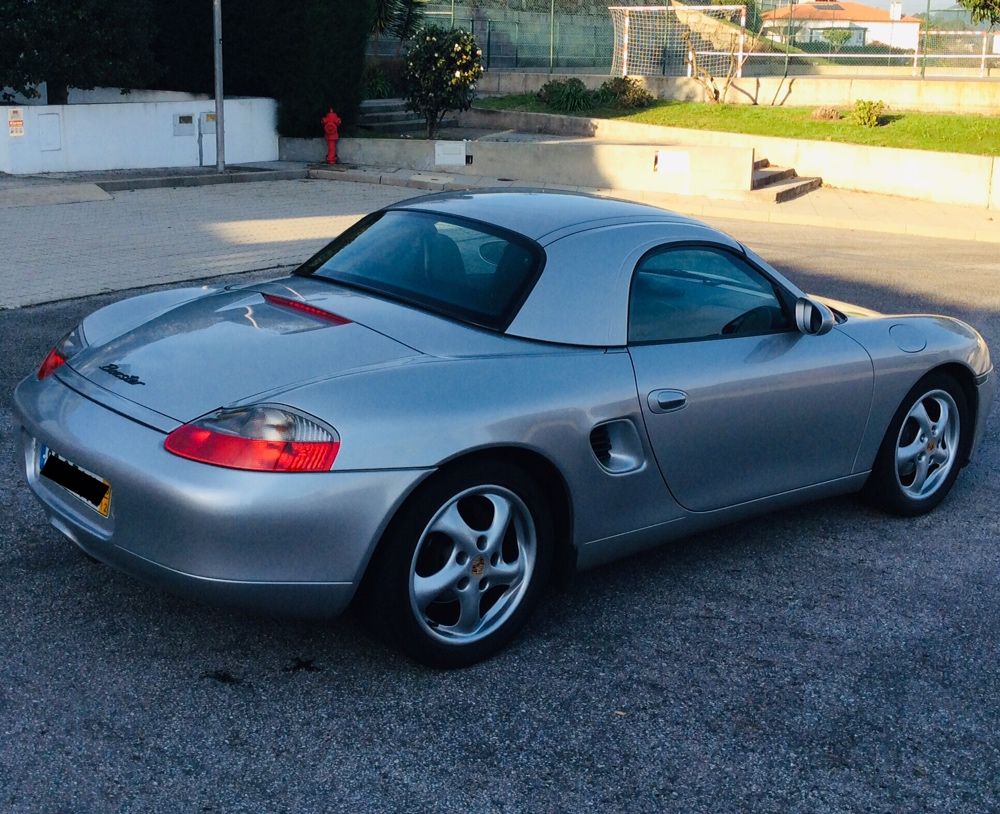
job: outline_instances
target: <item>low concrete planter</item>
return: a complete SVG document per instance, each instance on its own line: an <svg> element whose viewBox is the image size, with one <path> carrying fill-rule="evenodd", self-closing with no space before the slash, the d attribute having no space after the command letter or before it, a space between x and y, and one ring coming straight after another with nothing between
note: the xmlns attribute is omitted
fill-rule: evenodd
<svg viewBox="0 0 1000 814"><path fill-rule="evenodd" d="M753 154L752 148L693 145L659 146L648 144L610 144L585 140L537 142L466 141L460 162L440 164L436 161L436 141L422 140L344 138L337 149L343 161L353 164L510 179L528 183L695 195L734 195L751 189Z"/></svg>
<svg viewBox="0 0 1000 814"><path fill-rule="evenodd" d="M893 108L925 111L1000 114L1000 83L996 79L962 78L938 78L922 80L906 76L865 77L820 75L801 75L784 78L777 76L747 76L734 82L727 97L728 102L740 104L769 104L774 100L779 104L789 106L849 106L859 99L880 99ZM593 90L609 78L607 74L557 74L490 70L478 83L479 93L487 95L500 95L534 93L551 79L578 78ZM687 101L704 101L704 90L695 80L681 76L647 76L640 79L657 98Z"/></svg>
<svg viewBox="0 0 1000 814"><path fill-rule="evenodd" d="M1000 158L909 149L900 149L657 126L618 121L547 114L474 109L460 116L461 126L551 133L556 135L593 136L604 141L659 144L675 146L690 145L752 149L758 158L767 158L774 164L794 168L801 175L822 177L825 184L846 189L887 194L927 201L1000 209Z"/></svg>

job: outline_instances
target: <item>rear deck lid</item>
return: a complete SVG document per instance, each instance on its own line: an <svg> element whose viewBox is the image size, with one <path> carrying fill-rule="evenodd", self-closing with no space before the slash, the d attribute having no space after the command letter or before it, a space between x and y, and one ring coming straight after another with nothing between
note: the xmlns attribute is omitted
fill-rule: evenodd
<svg viewBox="0 0 1000 814"><path fill-rule="evenodd" d="M217 408L264 393L272 394L304 383L418 356L420 352L352 320L348 314L333 315L321 304L290 296L286 289L283 297L243 289L218 292L184 303L100 345L85 350L69 362L76 371L99 386L129 400L180 421L187 422Z"/></svg>

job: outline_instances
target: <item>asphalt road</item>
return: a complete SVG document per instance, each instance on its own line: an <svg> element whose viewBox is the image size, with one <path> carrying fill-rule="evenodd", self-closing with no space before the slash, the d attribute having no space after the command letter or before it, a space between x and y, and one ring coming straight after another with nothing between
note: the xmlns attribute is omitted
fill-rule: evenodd
<svg viewBox="0 0 1000 814"><path fill-rule="evenodd" d="M501 657L462 672L438 673L414 665L369 639L351 618L331 624L305 624L250 617L181 601L88 561L44 522L14 461L10 392L18 379L33 370L52 341L111 295L0 313L0 506L0 810L7 812L633 811L722 812L984 812L1000 810L1000 442L996 411L979 455L943 506L929 517L907 521L888 518L849 498L821 502L705 534L579 577L569 589L552 593L525 634ZM958 315L980 328L1000 357L1000 257L990 245L733 222L723 224L810 290L888 310L932 310Z"/></svg>

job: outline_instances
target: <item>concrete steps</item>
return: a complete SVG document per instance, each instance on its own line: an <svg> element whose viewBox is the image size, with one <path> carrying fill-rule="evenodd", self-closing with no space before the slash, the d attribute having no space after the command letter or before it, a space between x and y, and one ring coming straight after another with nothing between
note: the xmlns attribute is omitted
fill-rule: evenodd
<svg viewBox="0 0 1000 814"><path fill-rule="evenodd" d="M799 178L794 168L773 167L767 159L759 159L754 162L750 196L754 199L782 203L802 196L822 186L822 179L817 177Z"/></svg>
<svg viewBox="0 0 1000 814"><path fill-rule="evenodd" d="M361 113L359 125L363 129L394 133L416 131L426 128L426 123L422 117L406 109L405 99L377 99L363 101L361 105Z"/></svg>
<svg viewBox="0 0 1000 814"><path fill-rule="evenodd" d="M361 113L359 121L360 128L388 134L413 132L426 130L426 123L423 117L406 109L406 101L401 99L364 100L361 105ZM441 122L440 127L454 126L457 120L456 115L448 116Z"/></svg>

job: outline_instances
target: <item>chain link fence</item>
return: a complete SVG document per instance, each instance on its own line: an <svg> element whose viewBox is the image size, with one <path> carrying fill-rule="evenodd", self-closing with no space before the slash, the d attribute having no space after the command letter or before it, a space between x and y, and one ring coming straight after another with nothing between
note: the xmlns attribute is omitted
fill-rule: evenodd
<svg viewBox="0 0 1000 814"><path fill-rule="evenodd" d="M747 72L759 75L778 73L808 73L881 75L1000 76L1000 38L985 29L975 30L967 11L951 9L917 15L903 15L900 2L889 2L887 9L853 3L819 2L792 4L778 0L760 0L755 5L755 35L759 42Z"/></svg>
<svg viewBox="0 0 1000 814"><path fill-rule="evenodd" d="M444 0L426 5L427 22L472 31L482 49L487 70L676 75L690 75L692 62L724 68L736 58L743 76L823 74L1000 77L1000 32L973 25L966 10L950 8L917 15L905 15L898 0L878 0L880 7L851 2L793 2L778 0L748 0L738 7L701 0L658 2L651 0ZM401 45L395 40L374 38L369 47L372 55L398 56ZM643 60L630 59L622 50L626 41L632 54L643 53ZM692 53L677 55L680 41L689 42ZM706 34L704 21L710 17L721 20Z"/></svg>

